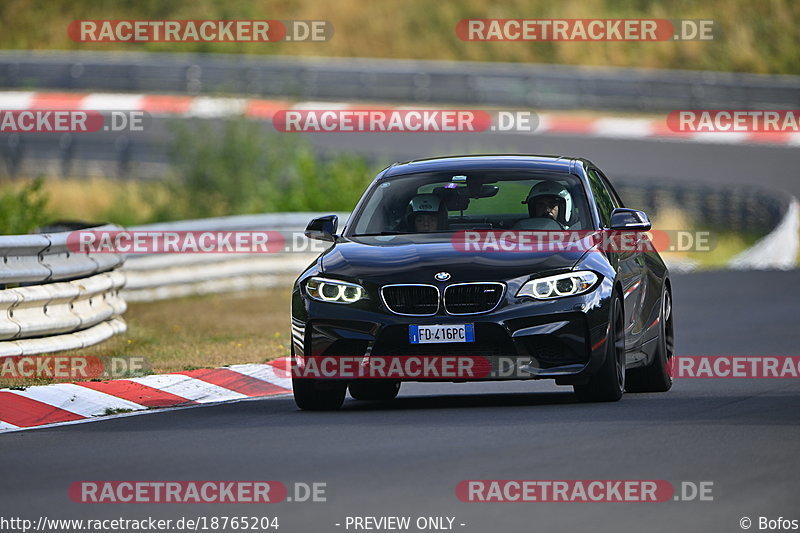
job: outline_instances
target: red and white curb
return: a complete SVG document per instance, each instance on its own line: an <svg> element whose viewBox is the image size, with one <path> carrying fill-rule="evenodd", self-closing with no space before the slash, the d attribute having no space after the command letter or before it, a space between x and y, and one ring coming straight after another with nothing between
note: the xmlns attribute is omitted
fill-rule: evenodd
<svg viewBox="0 0 800 533"><path fill-rule="evenodd" d="M95 419L120 411L129 412L152 411L159 408L180 407L281 395L291 392L291 379L288 372L288 358L282 358L263 364L244 364L212 369L200 369L167 374L106 381L92 381L34 386L19 389L0 389L0 433L47 425L57 425Z"/></svg>
<svg viewBox="0 0 800 533"><path fill-rule="evenodd" d="M368 108L365 104L326 102L293 102L283 100L140 94L29 92L0 92L0 111L37 110L135 111L143 111L153 115L172 115L185 117L214 118L230 116L243 116L255 119L270 120L280 110L324 109L355 110ZM530 134L553 134L574 135L618 139L650 139L688 141L696 143L723 144L767 144L800 146L800 133L788 132L767 133L756 132L674 132L667 126L666 113L663 119L647 118L635 118L591 117L572 114L539 113L539 126ZM409 106L388 106L375 104L383 110L408 110ZM417 108L432 108L432 106L417 106Z"/></svg>

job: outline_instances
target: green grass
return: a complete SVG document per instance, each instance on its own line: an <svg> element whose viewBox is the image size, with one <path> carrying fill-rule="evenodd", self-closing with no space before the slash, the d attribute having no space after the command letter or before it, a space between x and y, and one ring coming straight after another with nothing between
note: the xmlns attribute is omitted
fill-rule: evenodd
<svg viewBox="0 0 800 533"><path fill-rule="evenodd" d="M323 4L316 0L169 0L120 0L102 3L91 0L6 0L0 4L0 17L5 23L0 34L0 47L11 49L46 49L242 53L247 54L491 61L629 67L698 69L784 74L800 74L800 56L797 52L800 41L800 3L795 0L567 0L510 0L502 3L489 0L385 0L377 3L360 0L332 0ZM334 37L327 43L78 43L70 40L66 30L71 21L83 19L277 19L329 20L334 26ZM714 19L718 26L717 38L712 41L665 42L463 42L455 35L455 25L463 18L627 18Z"/></svg>
<svg viewBox="0 0 800 533"><path fill-rule="evenodd" d="M15 183L4 183L0 180L0 234L24 234L30 232L45 222L46 218L46 209L49 199L44 187L44 179L40 177L34 180Z"/></svg>
<svg viewBox="0 0 800 533"><path fill-rule="evenodd" d="M158 374L224 366L234 364L262 362L289 354L289 319L290 281L281 288L230 294L210 295L144 303L130 303L124 317L128 325L128 331L95 346L45 355L95 357L135 357L144 359L147 369L143 374ZM0 389L50 384L54 381L41 378L22 378L0 380Z"/></svg>

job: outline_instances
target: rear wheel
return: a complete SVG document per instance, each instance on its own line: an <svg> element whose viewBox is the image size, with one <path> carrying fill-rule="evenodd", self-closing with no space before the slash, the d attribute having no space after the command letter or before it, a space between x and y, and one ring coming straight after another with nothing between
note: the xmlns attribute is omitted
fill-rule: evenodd
<svg viewBox="0 0 800 533"><path fill-rule="evenodd" d="M299 408L305 410L335 410L340 408L343 404L346 392L346 384L326 382L318 380L302 378L292 378L294 400Z"/></svg>
<svg viewBox="0 0 800 533"><path fill-rule="evenodd" d="M659 318L659 335L653 361L646 367L634 369L629 372L628 381L626 388L627 392L664 392L669 390L672 385L671 366L673 362L674 348L674 329L671 296L670 292L665 288L662 297Z"/></svg>
<svg viewBox="0 0 800 533"><path fill-rule="evenodd" d="M611 301L611 308L609 325L605 344L606 348L605 360L599 370L590 378L588 383L572 385L579 400L583 402L604 402L617 401L622 397L625 386L626 373L624 323L621 303L619 298L616 294Z"/></svg>
<svg viewBox="0 0 800 533"><path fill-rule="evenodd" d="M398 395L401 383L397 381L371 381L363 380L350 383L349 388L350 395L356 400L373 401L388 401L392 400Z"/></svg>

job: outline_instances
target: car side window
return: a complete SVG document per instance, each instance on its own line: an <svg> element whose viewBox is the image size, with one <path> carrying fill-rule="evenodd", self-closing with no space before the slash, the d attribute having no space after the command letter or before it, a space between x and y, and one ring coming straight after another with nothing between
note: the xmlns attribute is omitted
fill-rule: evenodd
<svg viewBox="0 0 800 533"><path fill-rule="evenodd" d="M599 176L604 186L609 193L612 199L615 208L620 208L625 207L619 195L616 190L605 175L599 170L595 169L595 171Z"/></svg>
<svg viewBox="0 0 800 533"><path fill-rule="evenodd" d="M598 210L602 226L608 227L610 223L611 214L616 206L616 202L603 183L602 179L596 170L591 168L586 171L589 178L589 182Z"/></svg>

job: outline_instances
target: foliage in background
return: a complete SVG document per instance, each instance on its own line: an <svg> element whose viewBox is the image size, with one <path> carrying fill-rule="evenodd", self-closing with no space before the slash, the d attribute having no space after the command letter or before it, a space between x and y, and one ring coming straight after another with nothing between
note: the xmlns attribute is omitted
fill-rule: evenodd
<svg viewBox="0 0 800 533"><path fill-rule="evenodd" d="M111 222L125 226L186 219L272 212L303 211L351 211L377 170L362 157L349 153L317 154L303 137L293 134L266 133L256 122L234 119L217 128L211 125L177 122L175 140L170 148L172 159L172 175L160 180L121 180L98 178L73 178L51 177L45 181L20 179L13 182L0 183L0 233L25 233L41 225L57 220L96 222Z"/></svg>
<svg viewBox="0 0 800 533"><path fill-rule="evenodd" d="M258 123L245 120L230 120L221 130L206 123L199 126L178 122L175 145L172 152L173 168L176 175L168 184L170 190L169 203L161 205L155 216L159 220L179 219L283 211L322 211L351 210L374 174L364 158L344 153L319 156L301 136L290 134L266 133Z"/></svg>
<svg viewBox="0 0 800 533"><path fill-rule="evenodd" d="M46 211L48 200L48 196L43 190L44 179L40 177L35 180L15 186L8 186L0 189L0 234L27 234L44 223L47 217Z"/></svg>
<svg viewBox="0 0 800 533"><path fill-rule="evenodd" d="M116 0L110 3L93 0L6 0L0 3L0 19L5 22L0 38L0 47L11 49L49 49L243 53L303 56L361 57L522 62L627 67L697 69L800 75L800 3L796 0L526 0L383 0L377 3L361 0L292 0ZM68 39L66 28L71 21L84 19L271 19L330 20L334 27L334 37L327 43L76 43ZM455 34L456 23L463 18L629 18L714 19L717 25L715 41L656 42L462 42Z"/></svg>

